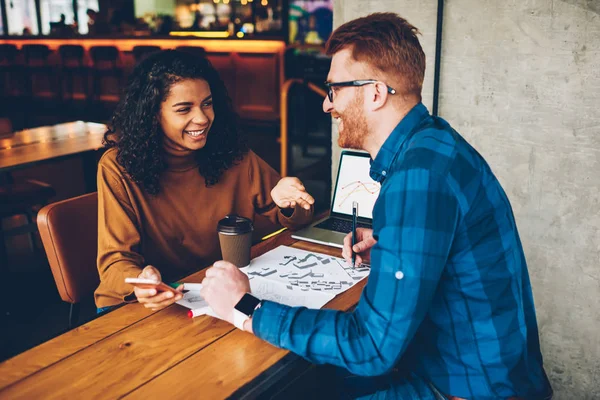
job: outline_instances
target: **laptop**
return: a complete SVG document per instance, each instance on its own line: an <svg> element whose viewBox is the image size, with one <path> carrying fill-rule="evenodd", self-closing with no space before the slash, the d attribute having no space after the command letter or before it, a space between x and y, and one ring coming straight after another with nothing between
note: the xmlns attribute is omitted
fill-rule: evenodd
<svg viewBox="0 0 600 400"><path fill-rule="evenodd" d="M357 227L372 228L372 211L380 190L380 184L369 177L370 165L370 157L368 153L352 151L342 151L329 216L314 223L310 226L294 233L292 238L335 247L343 249L343 239L352 229L352 207L353 201L358 201L358 212Z"/></svg>

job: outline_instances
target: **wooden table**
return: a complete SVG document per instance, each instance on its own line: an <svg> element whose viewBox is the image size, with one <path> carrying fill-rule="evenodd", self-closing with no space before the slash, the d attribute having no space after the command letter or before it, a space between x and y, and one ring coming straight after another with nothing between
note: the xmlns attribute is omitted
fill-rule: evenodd
<svg viewBox="0 0 600 400"><path fill-rule="evenodd" d="M28 167L44 162L77 155L83 156L83 165L87 191L95 191L96 163L94 152L102 147L102 141L103 135L107 128L104 124L80 121L76 121L52 126L40 127L19 131L9 135L0 136L0 173Z"/></svg>
<svg viewBox="0 0 600 400"><path fill-rule="evenodd" d="M291 379L290 372L294 364L307 368L311 365L292 353L275 347L218 319L206 316L187 319L187 309L176 304L157 312L147 310L138 304L129 304L81 326L0 364L0 399L65 398L195 398L218 399L232 396L238 398L255 398ZM256 257L282 244L313 251L339 256L340 249L295 241L287 231L253 247L251 257ZM347 310L355 305L366 282L363 280L328 303L325 307ZM185 279L186 282L200 282L204 276L204 269Z"/></svg>

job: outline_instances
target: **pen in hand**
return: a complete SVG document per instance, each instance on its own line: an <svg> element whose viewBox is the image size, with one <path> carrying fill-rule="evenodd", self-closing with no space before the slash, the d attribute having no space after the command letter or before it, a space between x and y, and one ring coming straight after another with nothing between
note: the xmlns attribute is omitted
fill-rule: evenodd
<svg viewBox="0 0 600 400"><path fill-rule="evenodd" d="M354 247L356 243L356 235L357 221L358 207L358 203L355 201L353 201L352 206L352 249L351 247L352 255L352 265L353 269L355 267L356 259L356 254L354 250Z"/></svg>

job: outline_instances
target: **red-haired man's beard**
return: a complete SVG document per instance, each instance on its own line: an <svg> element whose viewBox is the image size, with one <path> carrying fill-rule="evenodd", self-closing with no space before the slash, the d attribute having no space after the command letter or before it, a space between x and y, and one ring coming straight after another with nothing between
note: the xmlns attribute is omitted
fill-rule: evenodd
<svg viewBox="0 0 600 400"><path fill-rule="evenodd" d="M365 115L361 107L362 103L362 96L358 96L354 100L342 113L338 113L340 117L340 122L338 126L338 144L341 148L362 150L365 137L368 133L368 127Z"/></svg>

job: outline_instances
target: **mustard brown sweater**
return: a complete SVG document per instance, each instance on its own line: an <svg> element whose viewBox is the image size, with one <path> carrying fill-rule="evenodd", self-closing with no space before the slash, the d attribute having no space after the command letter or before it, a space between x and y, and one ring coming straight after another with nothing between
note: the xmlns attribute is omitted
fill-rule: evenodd
<svg viewBox="0 0 600 400"><path fill-rule="evenodd" d="M242 161L226 170L217 184L208 189L192 155L179 156L167 155L168 169L162 175L160 181L160 192L156 195L150 195L130 179L116 160L117 150L113 147L102 156L98 168L98 191L99 211L97 264L101 282L94 295L97 308L120 304L133 292L132 286L124 282L125 277L137 277L146 265L152 265L160 271L165 282L175 279L204 267L220 257L220 249L216 230L218 221L228 214L234 213L254 220L256 213L268 218L272 222L295 230L311 221L313 210L305 210L297 206L290 217L286 217L272 200L270 193L281 177L274 170L253 152L248 152Z"/></svg>

